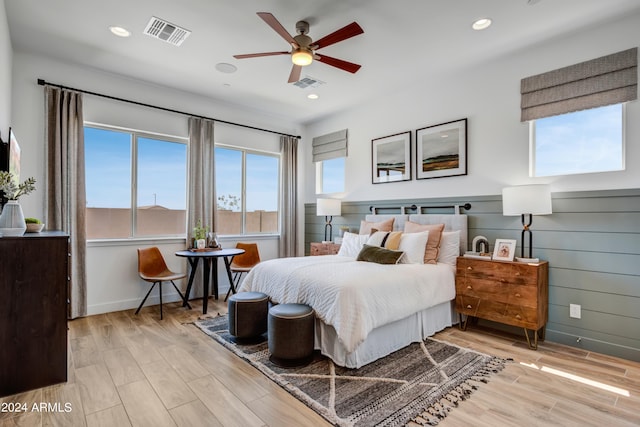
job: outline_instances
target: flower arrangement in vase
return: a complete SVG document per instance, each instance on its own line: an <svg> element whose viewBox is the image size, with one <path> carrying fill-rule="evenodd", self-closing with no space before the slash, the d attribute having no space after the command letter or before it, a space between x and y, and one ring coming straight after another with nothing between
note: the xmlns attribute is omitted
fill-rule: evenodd
<svg viewBox="0 0 640 427"><path fill-rule="evenodd" d="M0 171L0 189L4 194L8 201L4 206L0 215L0 232L6 236L20 236L26 231L26 225L22 209L18 202L19 198L29 194L35 190L35 179L31 177L21 183L9 172L5 171Z"/></svg>

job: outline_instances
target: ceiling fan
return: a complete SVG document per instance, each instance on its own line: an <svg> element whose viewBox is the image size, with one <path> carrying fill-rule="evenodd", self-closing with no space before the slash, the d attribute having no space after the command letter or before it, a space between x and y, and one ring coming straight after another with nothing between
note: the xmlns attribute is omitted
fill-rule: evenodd
<svg viewBox="0 0 640 427"><path fill-rule="evenodd" d="M360 65L339 59L316 53L317 50L358 35L365 32L355 21L338 30L314 42L307 34L309 31L309 24L305 21L297 21L296 28L298 34L293 38L280 23L271 13L265 12L258 12L257 15L261 18L284 39L291 45L292 49L290 52L284 51L259 53L238 55L233 56L237 59L242 59L266 56L285 55L290 55L293 65L289 78L288 83L298 82L300 76L302 67L311 64L314 59L318 61L351 73L355 73L360 69Z"/></svg>

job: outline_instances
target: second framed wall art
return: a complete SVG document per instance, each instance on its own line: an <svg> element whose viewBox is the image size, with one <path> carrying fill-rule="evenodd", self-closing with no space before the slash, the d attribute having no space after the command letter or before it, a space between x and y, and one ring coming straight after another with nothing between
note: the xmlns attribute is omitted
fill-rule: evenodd
<svg viewBox="0 0 640 427"><path fill-rule="evenodd" d="M416 130L416 179L424 179L454 176L467 174L467 158L466 154L467 142L467 119L457 120Z"/></svg>

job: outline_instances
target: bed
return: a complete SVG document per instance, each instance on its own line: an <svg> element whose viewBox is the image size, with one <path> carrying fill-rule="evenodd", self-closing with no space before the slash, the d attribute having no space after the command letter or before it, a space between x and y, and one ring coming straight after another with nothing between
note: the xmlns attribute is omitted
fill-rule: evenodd
<svg viewBox="0 0 640 427"><path fill-rule="evenodd" d="M344 244L338 255L273 259L259 263L245 278L239 291L255 291L267 294L273 303L302 303L311 306L316 313L315 347L340 366L358 368L408 345L432 335L457 321L454 307L455 293L455 257L467 249L467 216L460 214L448 215L416 214L412 215L366 215L365 222L378 223L393 218L393 231L403 231L408 220L411 224L444 224L442 244L449 248L447 257L439 258L436 264L381 264L358 261ZM368 236L359 236L359 242L365 242ZM440 254L445 254L442 246Z"/></svg>

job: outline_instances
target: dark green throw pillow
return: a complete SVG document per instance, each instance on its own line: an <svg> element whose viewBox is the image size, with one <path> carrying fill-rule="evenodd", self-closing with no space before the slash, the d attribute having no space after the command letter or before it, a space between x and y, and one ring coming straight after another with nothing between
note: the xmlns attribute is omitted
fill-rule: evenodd
<svg viewBox="0 0 640 427"><path fill-rule="evenodd" d="M404 252L391 250L383 248L377 246L373 246L365 244L360 252L357 257L356 261L361 261L372 262L380 264L397 264L401 257L403 256Z"/></svg>

